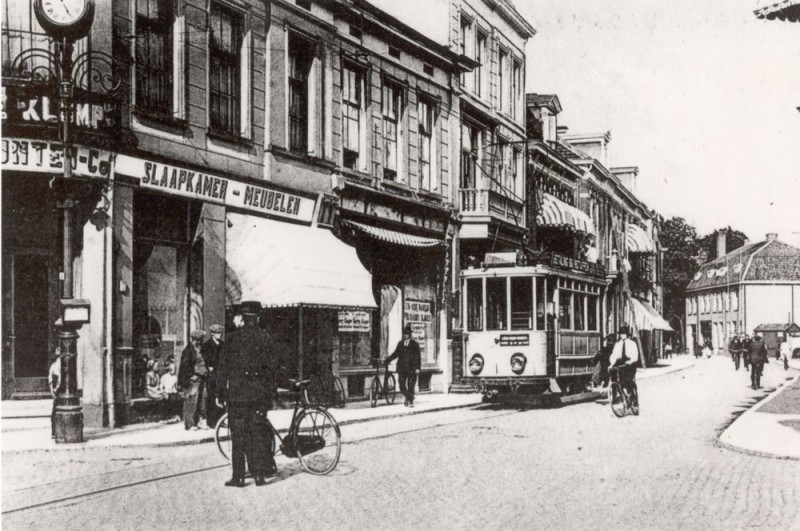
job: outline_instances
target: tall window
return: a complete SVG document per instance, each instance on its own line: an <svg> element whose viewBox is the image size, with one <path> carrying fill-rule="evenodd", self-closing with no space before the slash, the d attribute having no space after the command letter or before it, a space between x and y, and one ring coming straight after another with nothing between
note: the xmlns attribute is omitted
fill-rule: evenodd
<svg viewBox="0 0 800 531"><path fill-rule="evenodd" d="M390 83L385 83L383 87L382 116L383 114L383 137L384 141L383 145L384 161L384 178L388 180L396 180L399 167L399 160L398 160L400 149L398 149L400 129L400 123L402 112L402 89L397 85Z"/></svg>
<svg viewBox="0 0 800 531"><path fill-rule="evenodd" d="M136 108L156 114L172 115L172 25L174 20L173 5L174 0L136 0Z"/></svg>
<svg viewBox="0 0 800 531"><path fill-rule="evenodd" d="M511 152L511 159L509 163L509 187L515 196L520 197L523 195L519 178L519 169L522 159L522 155L521 150L517 148L513 148Z"/></svg>
<svg viewBox="0 0 800 531"><path fill-rule="evenodd" d="M559 293L559 322L560 328L567 330L572 330L572 314L573 310L572 303L572 293L568 291L562 290Z"/></svg>
<svg viewBox="0 0 800 531"><path fill-rule="evenodd" d="M514 60L512 64L511 83L510 108L510 115L513 119L517 117L517 109L522 97L521 89L522 85L522 68L520 62Z"/></svg>
<svg viewBox="0 0 800 531"><path fill-rule="evenodd" d="M343 162L345 167L352 169L358 169L363 165L361 159L361 113L363 102L362 73L354 67L345 64L342 71L342 95L343 103L342 107L343 119Z"/></svg>
<svg viewBox="0 0 800 531"><path fill-rule="evenodd" d="M288 67L289 85L288 109L289 113L289 146L291 150L305 153L309 152L309 76L314 56L314 47L313 43L294 34L289 34L289 63Z"/></svg>
<svg viewBox="0 0 800 531"><path fill-rule="evenodd" d="M483 92L483 85L484 81L483 76L484 66L483 66L486 61L486 43L487 39L485 34L480 31L477 31L476 36L475 60L481 64L474 69L475 75L475 91L478 96L481 96Z"/></svg>
<svg viewBox="0 0 800 531"><path fill-rule="evenodd" d="M478 331L483 330L483 288L482 279L478 278L472 278L467 280L467 330L472 331Z"/></svg>
<svg viewBox="0 0 800 531"><path fill-rule="evenodd" d="M209 45L210 67L210 125L212 130L221 133L238 136L240 120L241 49L243 20L241 15L226 7L212 3L210 15L210 41Z"/></svg>
<svg viewBox="0 0 800 531"><path fill-rule="evenodd" d="M460 36L460 52L462 56L468 57L472 57L474 52L473 47L475 43L473 34L472 21L465 17L461 17ZM461 85L467 88L473 89L474 76L472 72L462 72L461 77Z"/></svg>
<svg viewBox="0 0 800 531"><path fill-rule="evenodd" d="M477 172L479 139L479 130L475 127L464 125L462 128L462 136L461 185L461 189L476 188L477 184Z"/></svg>
<svg viewBox="0 0 800 531"><path fill-rule="evenodd" d="M432 160L433 130L434 124L433 107L430 102L422 98L418 99L418 121L420 145L419 146L419 166L420 188L427 190L433 189L431 164Z"/></svg>
<svg viewBox="0 0 800 531"><path fill-rule="evenodd" d="M499 93L498 98L498 107L501 111L506 109L508 96L507 93L507 85L508 83L506 70L508 61L508 52L501 48L499 51L498 60L498 89Z"/></svg>

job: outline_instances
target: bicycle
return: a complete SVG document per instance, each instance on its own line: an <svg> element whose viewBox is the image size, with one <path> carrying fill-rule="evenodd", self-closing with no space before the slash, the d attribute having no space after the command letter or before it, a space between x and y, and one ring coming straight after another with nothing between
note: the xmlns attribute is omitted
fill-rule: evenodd
<svg viewBox="0 0 800 531"><path fill-rule="evenodd" d="M619 367L611 367L609 370L609 385L608 389L609 403L614 414L618 417L624 417L629 410L635 416L639 415L638 388L634 379L629 384L629 389L625 388L620 381L619 371Z"/></svg>
<svg viewBox="0 0 800 531"><path fill-rule="evenodd" d="M383 396L388 404L395 404L397 389L395 377L388 369L388 364L384 373L383 382L381 384L380 371L381 363L375 363L375 372L370 389L370 395L369 395L371 407L376 407L379 398Z"/></svg>
<svg viewBox="0 0 800 531"><path fill-rule="evenodd" d="M275 455L281 453L287 457L297 457L305 470L314 475L325 475L331 472L338 464L341 452L341 433L337 421L324 407L308 404L305 400L308 386L311 380L294 380L289 380L292 387L295 400L291 422L284 439L267 417L267 425L271 435L271 452ZM227 411L218 421L215 430L215 441L218 449L224 458L230 460L231 448L230 430Z"/></svg>
<svg viewBox="0 0 800 531"><path fill-rule="evenodd" d="M311 384L305 391L305 399L308 404L326 406L336 408L344 408L346 404L345 392L340 378L330 373L313 379Z"/></svg>

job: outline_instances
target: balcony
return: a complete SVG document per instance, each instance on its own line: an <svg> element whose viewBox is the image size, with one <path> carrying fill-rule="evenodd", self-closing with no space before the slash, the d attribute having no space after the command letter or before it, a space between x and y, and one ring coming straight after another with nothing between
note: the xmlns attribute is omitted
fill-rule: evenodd
<svg viewBox="0 0 800 531"><path fill-rule="evenodd" d="M487 189L461 189L460 194L460 208L462 219L466 222L473 221L488 221L492 219L504 222L513 226L524 227L525 225L523 201L519 198L510 198L499 192Z"/></svg>

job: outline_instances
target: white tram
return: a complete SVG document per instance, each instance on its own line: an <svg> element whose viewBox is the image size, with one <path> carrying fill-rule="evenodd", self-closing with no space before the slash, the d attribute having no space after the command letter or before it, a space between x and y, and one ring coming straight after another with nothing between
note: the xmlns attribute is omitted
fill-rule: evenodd
<svg viewBox="0 0 800 531"><path fill-rule="evenodd" d="M589 274L549 265L521 266L506 262L492 265L491 255L487 255L487 261L479 268L470 268L462 272L463 317L465 337L463 383L472 384L489 399L511 393L519 395L557 395L582 392L590 380L593 367L592 359L602 346L606 281L602 274ZM558 256L567 266L579 263Z"/></svg>

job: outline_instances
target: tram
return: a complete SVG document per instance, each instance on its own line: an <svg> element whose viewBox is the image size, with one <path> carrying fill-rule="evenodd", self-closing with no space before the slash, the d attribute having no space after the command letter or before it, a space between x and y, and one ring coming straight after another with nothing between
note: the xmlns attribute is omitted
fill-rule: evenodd
<svg viewBox="0 0 800 531"><path fill-rule="evenodd" d="M532 266L518 266L515 253L496 253L487 255L484 264L461 271L465 339L463 383L472 385L482 392L486 400L509 398L508 395L525 396L562 396L583 392L589 383L593 368L592 359L600 349L603 331L606 285L604 273L599 266L562 257ZM580 265L586 272L575 270Z"/></svg>

